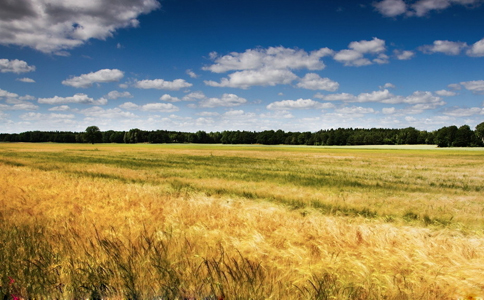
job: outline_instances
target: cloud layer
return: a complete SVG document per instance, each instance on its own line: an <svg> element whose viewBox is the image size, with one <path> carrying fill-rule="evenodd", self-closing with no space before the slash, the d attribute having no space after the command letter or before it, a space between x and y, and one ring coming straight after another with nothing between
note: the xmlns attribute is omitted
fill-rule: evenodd
<svg viewBox="0 0 484 300"><path fill-rule="evenodd" d="M14 1L0 1L0 44L26 46L47 53L65 55L65 51L81 45L91 38L103 40L112 36L117 29L138 26L138 15L146 14L160 7L159 1L153 0L132 0L110 1L84 0L80 1L74 0L53 1L47 0L16 0Z"/></svg>

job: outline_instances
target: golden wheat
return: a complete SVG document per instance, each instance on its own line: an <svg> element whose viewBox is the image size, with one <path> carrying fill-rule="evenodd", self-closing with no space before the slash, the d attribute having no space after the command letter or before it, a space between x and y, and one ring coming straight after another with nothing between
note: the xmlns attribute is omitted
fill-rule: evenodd
<svg viewBox="0 0 484 300"><path fill-rule="evenodd" d="M412 181L420 175L427 180L432 176L413 174L413 165L431 169L435 154L423 154L425 160L405 154L409 161L396 163L391 154L373 156L356 152L282 152L203 149L199 150L147 148L108 147L87 154L98 162L69 165L55 160L55 155L48 160L38 160L37 151L62 154L66 146L54 145L1 145L5 148L0 165L0 197L2 244L1 254L7 267L1 270L3 292L31 298L59 298L98 297L134 299L199 297L223 296L227 299L451 299L484 295L484 239L479 231L483 211L473 213L470 208L483 207L479 192L445 189L445 196L437 190L408 192L396 189L390 192L320 188L230 179L191 176L198 170L163 170L141 169L103 164L102 158L129 155L134 159L146 159L164 155L223 155L230 158L251 157L274 160L273 172L288 172L283 163L318 169L314 157L326 155L328 160L344 158L330 167L341 171L356 158L363 164L388 165L382 173L408 166L400 176ZM450 213L460 220L452 225L424 227L423 223L398 219L388 223L385 218L366 218L361 216L325 215L311 205L295 209L270 200L295 192L294 199L316 198L361 209L380 203L379 215L398 216L409 210L419 213ZM440 171L452 177L467 174L470 181L479 181L478 173L457 167ZM355 177L375 175L376 171L355 168ZM32 156L12 157L6 151L26 151ZM453 157L454 165L464 164L467 158ZM249 199L241 195L243 191L254 193ZM214 193L215 188L232 191L227 193ZM6 239L15 236L12 231L23 239ZM16 279L10 286L7 277Z"/></svg>

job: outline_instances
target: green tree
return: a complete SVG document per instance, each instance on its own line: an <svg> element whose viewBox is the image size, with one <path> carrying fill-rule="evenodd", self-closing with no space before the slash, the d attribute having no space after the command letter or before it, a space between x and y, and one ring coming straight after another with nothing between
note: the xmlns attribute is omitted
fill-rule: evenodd
<svg viewBox="0 0 484 300"><path fill-rule="evenodd" d="M484 122L481 123L476 126L476 130L475 132L478 137L481 138L483 143L484 143Z"/></svg>
<svg viewBox="0 0 484 300"><path fill-rule="evenodd" d="M459 127L457 133L456 131L455 139L453 142L452 146L457 147L466 147L470 146L472 139L473 132L472 131L468 125L464 125L460 127Z"/></svg>
<svg viewBox="0 0 484 300"><path fill-rule="evenodd" d="M100 130L97 126L90 126L86 128L84 136L85 141L86 141L93 144L96 142L98 142L102 141L102 134Z"/></svg>

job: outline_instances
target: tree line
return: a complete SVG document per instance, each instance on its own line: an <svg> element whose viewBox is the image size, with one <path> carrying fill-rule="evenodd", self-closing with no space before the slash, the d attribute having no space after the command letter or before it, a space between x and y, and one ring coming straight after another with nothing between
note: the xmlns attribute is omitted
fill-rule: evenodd
<svg viewBox="0 0 484 300"><path fill-rule="evenodd" d="M383 145L420 144L430 144L442 147L484 147L484 121L473 130L467 125L459 126L446 126L434 131L418 130L412 127L400 129L391 129L373 128L369 129L355 128L344 128L321 130L314 132L287 132L280 130L267 130L259 132L251 131L232 131L212 132L198 131L194 133L190 132L159 130L147 131L136 128L128 131L100 131L97 126L89 126L85 132L53 131L31 131L10 134L6 133L0 134L0 142L45 142L68 143L170 143L235 144L255 144L276 145L280 144L293 145Z"/></svg>

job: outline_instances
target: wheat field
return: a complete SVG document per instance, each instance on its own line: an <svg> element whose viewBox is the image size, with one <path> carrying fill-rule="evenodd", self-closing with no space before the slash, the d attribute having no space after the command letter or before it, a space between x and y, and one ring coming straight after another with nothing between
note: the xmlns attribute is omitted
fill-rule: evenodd
<svg viewBox="0 0 484 300"><path fill-rule="evenodd" d="M484 297L484 151L401 148L397 149L192 145L136 145L20 144L0 144L0 297L15 299L401 299L477 299Z"/></svg>

